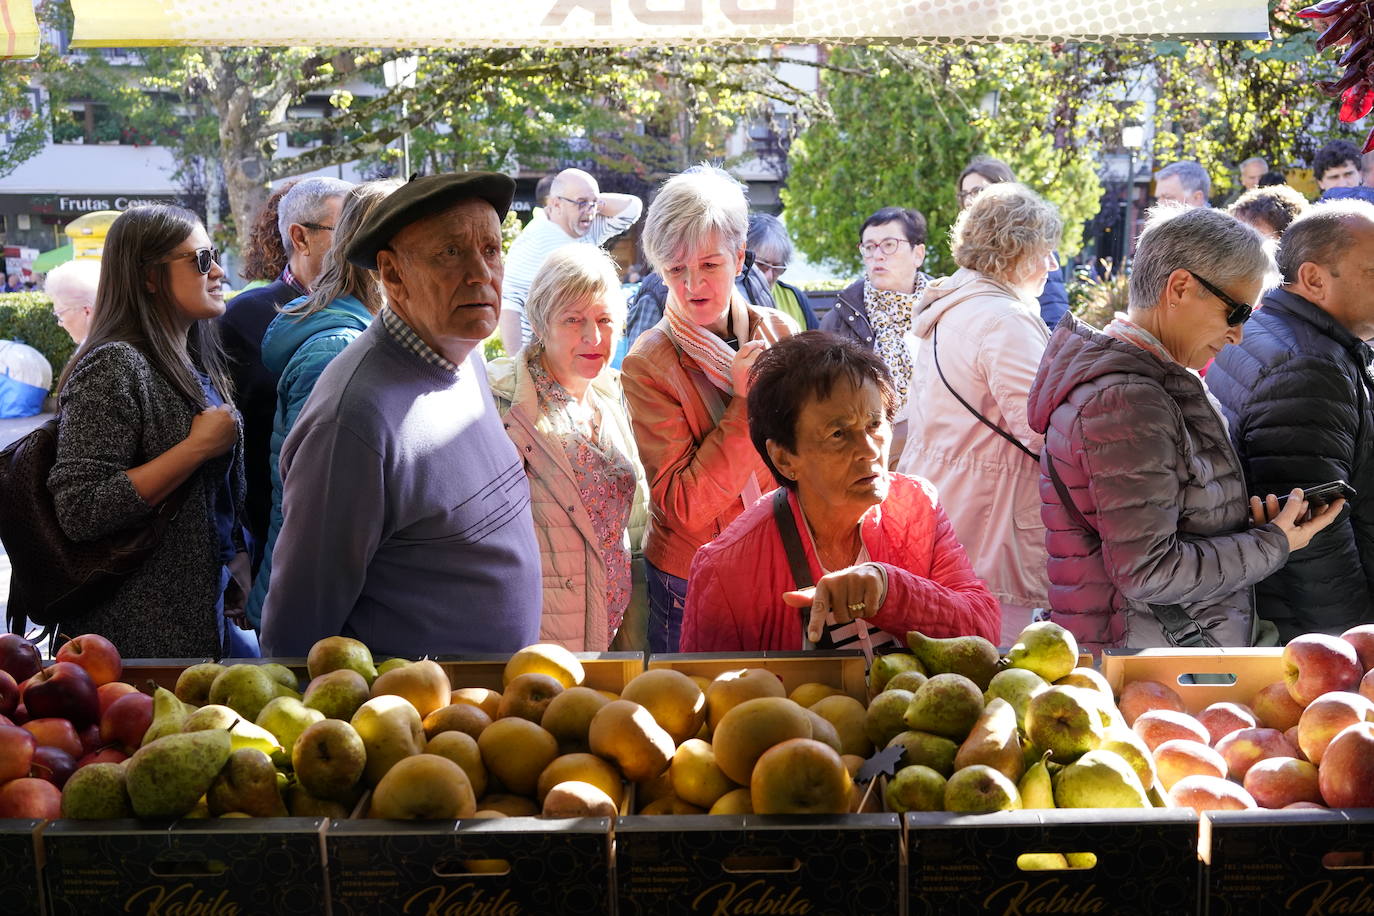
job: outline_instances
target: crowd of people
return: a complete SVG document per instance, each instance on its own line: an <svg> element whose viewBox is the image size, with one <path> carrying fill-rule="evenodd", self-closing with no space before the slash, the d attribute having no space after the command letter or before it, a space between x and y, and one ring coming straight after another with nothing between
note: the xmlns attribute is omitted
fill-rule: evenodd
<svg viewBox="0 0 1374 916"><path fill-rule="evenodd" d="M1262 186L1266 162L1241 163L1246 190L1224 210L1209 207L1210 180L1194 162L1164 168L1134 256L1127 309L1100 330L1069 316L1057 250L1063 227L1058 210L994 159L977 158L954 182L962 211L949 231L955 272L938 278L923 272L929 228L921 212L893 205L868 216L855 239L865 272L820 316L803 290L781 282L794 248L780 219L751 211L742 185L722 170L702 165L667 179L651 200L600 192L593 176L569 168L550 181L547 207L503 255L501 229L516 188L508 175L468 172L357 185L314 177L277 190L259 226L258 271L276 280L226 301L219 255L193 214L170 205L130 208L112 226L97 276L50 276L55 311L80 345L59 382L60 432L49 486L64 534L82 542L143 521L170 500L179 508L151 558L61 631L104 633L128 656L303 655L321 636L352 635L383 655L507 652L540 640L577 650L738 651L836 647L881 652L914 628L935 636L977 634L1004 645L1034 618L1061 622L1088 648L1260 644L1374 620L1374 405L1374 308L1363 291L1374 271L1374 203L1358 198L1341 148L1317 163L1326 198L1312 205L1285 185ZM648 274L630 302L603 243L641 220ZM1352 498L1309 504L1302 488L1344 479ZM498 333L511 355L486 362L481 343Z"/></svg>

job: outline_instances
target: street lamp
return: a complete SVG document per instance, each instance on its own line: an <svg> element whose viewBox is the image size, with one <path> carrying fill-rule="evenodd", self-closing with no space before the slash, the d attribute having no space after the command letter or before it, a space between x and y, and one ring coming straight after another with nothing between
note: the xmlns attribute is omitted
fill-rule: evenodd
<svg viewBox="0 0 1374 916"><path fill-rule="evenodd" d="M1126 125L1121 130L1121 146L1126 149L1128 160L1127 183L1126 221L1122 246L1123 264L1119 267L1123 270L1133 254L1134 236L1134 224L1135 178L1134 160L1135 154L1144 147L1145 131L1143 125Z"/></svg>

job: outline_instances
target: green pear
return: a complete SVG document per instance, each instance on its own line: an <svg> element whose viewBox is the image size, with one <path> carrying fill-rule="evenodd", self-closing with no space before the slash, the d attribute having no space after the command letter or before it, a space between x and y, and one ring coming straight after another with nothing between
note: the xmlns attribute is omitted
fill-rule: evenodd
<svg viewBox="0 0 1374 916"><path fill-rule="evenodd" d="M399 657L392 657L376 667L377 675L379 677L387 672L406 665L411 664L411 660Z"/></svg>
<svg viewBox="0 0 1374 916"><path fill-rule="evenodd" d="M1106 750L1090 750L1062 769L1054 780L1054 801L1059 808L1149 808L1150 803L1143 786L1131 765L1119 755Z"/></svg>
<svg viewBox="0 0 1374 916"><path fill-rule="evenodd" d="M983 690L971 679L955 672L933 675L913 694L903 718L908 729L931 732L960 742L966 737L984 711Z"/></svg>
<svg viewBox="0 0 1374 916"><path fill-rule="evenodd" d="M1067 675L1077 666L1079 654L1076 639L1070 631L1050 621L1039 621L1031 624L1024 629L1008 653L1008 658L1012 667L1031 670L1049 683Z"/></svg>
<svg viewBox="0 0 1374 916"><path fill-rule="evenodd" d="M179 818L193 810L229 758L231 751L230 734L224 730L208 730L184 734L168 735L140 748L125 764L127 790L134 813L139 818Z"/></svg>
<svg viewBox="0 0 1374 916"><path fill-rule="evenodd" d="M1018 727L1024 731L1025 725L1025 715L1031 699L1037 694L1048 689L1049 685L1035 672L1021 668L1008 668L996 674L987 687L984 696L986 702L999 697L1009 702L1015 711Z"/></svg>
<svg viewBox="0 0 1374 916"><path fill-rule="evenodd" d="M1056 807L1054 802L1052 781L1047 762L1048 752L1028 768L1017 785L1025 809L1048 809Z"/></svg>
<svg viewBox="0 0 1374 916"><path fill-rule="evenodd" d="M1010 703L998 696L990 702L961 745L956 755L954 763L956 770L975 764L985 764L1001 772L1014 782L1020 779L1024 771L1024 764L1015 712Z"/></svg>
<svg viewBox="0 0 1374 916"><path fill-rule="evenodd" d="M262 708L277 695L280 686L262 666L244 663L230 666L218 675L212 683L209 698L211 704L228 706L250 722L255 721Z"/></svg>
<svg viewBox="0 0 1374 916"><path fill-rule="evenodd" d="M218 816L230 812L238 812L257 817L283 817L288 815L278 784L278 772L268 757L260 751L252 748L242 748L231 752L228 761L211 783L206 793L207 802L211 815Z"/></svg>
<svg viewBox="0 0 1374 916"><path fill-rule="evenodd" d="M350 723L335 719L326 719L308 726L301 734L292 749L292 765L298 784L313 797L325 801L336 801L346 805L356 801L358 791L368 760L367 748L362 739Z"/></svg>
<svg viewBox="0 0 1374 916"><path fill-rule="evenodd" d="M1156 768L1152 752L1142 738L1124 724L1107 728L1104 733L1098 748L1116 753L1128 762L1136 773L1142 785L1148 789L1156 779Z"/></svg>
<svg viewBox="0 0 1374 916"><path fill-rule="evenodd" d="M914 694L908 691L897 689L891 689L880 693L871 701L865 713L864 731L867 738L876 747L885 747L893 736L906 728L903 718Z"/></svg>
<svg viewBox="0 0 1374 916"><path fill-rule="evenodd" d="M1022 804L1016 785L1002 773L986 765L976 764L955 772L946 783L944 798L944 809L951 812L966 813L985 813L1004 810L1021 810Z"/></svg>
<svg viewBox="0 0 1374 916"><path fill-rule="evenodd" d="M912 671L925 674L925 670L918 659L910 653L896 652L877 656L874 660L869 672L869 687L871 695L882 692L891 678L901 672Z"/></svg>
<svg viewBox="0 0 1374 916"><path fill-rule="evenodd" d="M888 783L885 794L888 810L898 813L910 811L943 811L943 800L946 783L946 777L932 768L920 765L902 767Z"/></svg>
<svg viewBox="0 0 1374 916"><path fill-rule="evenodd" d="M299 680L296 674L287 666L277 663L265 663L258 666L277 683L287 688L295 694L299 689Z"/></svg>
<svg viewBox="0 0 1374 916"><path fill-rule="evenodd" d="M315 722L324 720L326 716L322 712L305 706L301 700L289 697L277 697L269 702L260 713L255 724L271 733L288 755L300 734L307 727Z"/></svg>
<svg viewBox="0 0 1374 916"><path fill-rule="evenodd" d="M64 818L81 819L105 819L128 818L134 815L127 791L125 767L123 763L93 763L78 768L68 779L62 790L61 813Z"/></svg>
<svg viewBox="0 0 1374 916"><path fill-rule="evenodd" d="M370 698L369 683L362 675L351 669L339 669L318 675L311 680L304 694L303 702L307 707L319 710L328 718L348 721L362 704Z"/></svg>
<svg viewBox="0 0 1374 916"><path fill-rule="evenodd" d="M226 669L222 664L207 662L190 666L181 672L175 684L174 692L178 699L196 706L201 706L209 703L210 688L216 677Z"/></svg>
<svg viewBox="0 0 1374 916"><path fill-rule="evenodd" d="M188 715L184 704L173 692L158 686L153 695L153 717L140 745L145 746L164 736L182 732Z"/></svg>
<svg viewBox="0 0 1374 916"><path fill-rule="evenodd" d="M242 716L227 706L213 704L201 708L187 718L183 728L185 733L207 730L225 730L230 734L232 749L254 748L268 755L281 751L282 747L274 734Z"/></svg>
<svg viewBox="0 0 1374 916"><path fill-rule="evenodd" d="M1100 744L1103 728L1097 706L1087 692L1073 687L1051 687L1032 698L1027 710L1026 721L1026 735L1036 748L1051 751L1053 761L1064 763L1071 762Z"/></svg>
<svg viewBox="0 0 1374 916"><path fill-rule="evenodd" d="M307 670L311 680L326 672L342 669L351 669L362 675L370 686L378 675L370 649L358 640L342 636L329 636L321 639L314 644L309 651L307 659Z"/></svg>
<svg viewBox="0 0 1374 916"><path fill-rule="evenodd" d="M936 638L928 637L918 631L910 631L907 635L907 643L928 674L954 673L963 675L973 681L981 691L986 689L992 678L1002 666L996 646L984 638L973 635L949 638Z"/></svg>
<svg viewBox="0 0 1374 916"><path fill-rule="evenodd" d="M926 682L929 678L924 673L913 670L899 672L891 677L885 685L884 691L890 691L898 689L913 692Z"/></svg>
<svg viewBox="0 0 1374 916"><path fill-rule="evenodd" d="M1109 683L1101 673L1092 668L1086 667L1076 667L1066 675L1056 680L1054 684L1060 686L1074 686L1086 689L1094 690L1114 700L1114 695Z"/></svg>
<svg viewBox="0 0 1374 916"><path fill-rule="evenodd" d="M926 732L908 730L895 735L885 747L901 746L903 750L902 765L921 765L933 769L947 777L954 772L954 760L959 748L958 744L947 738Z"/></svg>

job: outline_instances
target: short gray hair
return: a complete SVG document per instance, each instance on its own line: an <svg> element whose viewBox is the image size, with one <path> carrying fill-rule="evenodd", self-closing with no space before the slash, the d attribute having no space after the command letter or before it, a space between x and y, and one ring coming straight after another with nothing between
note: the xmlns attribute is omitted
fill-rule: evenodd
<svg viewBox="0 0 1374 916"><path fill-rule="evenodd" d="M703 164L691 168L667 180L662 186L651 204L644 226L642 244L646 256L652 266L661 273L665 265L684 251L691 250L714 236L732 253L745 244L748 225L748 205L744 185L720 168Z"/></svg>
<svg viewBox="0 0 1374 916"><path fill-rule="evenodd" d="M100 261L88 259L75 259L59 265L48 272L44 282L44 290L55 306L62 309L77 306L95 308L100 275Z"/></svg>
<svg viewBox="0 0 1374 916"><path fill-rule="evenodd" d="M550 323L564 307L582 304L593 298L605 298L614 319L617 340L622 330L627 310L626 295L620 284L618 267L611 257L599 247L587 244L569 244L556 249L544 262L531 285L526 302L526 313L536 341L547 339Z"/></svg>
<svg viewBox="0 0 1374 916"><path fill-rule="evenodd" d="M1357 220L1374 223L1374 205L1357 199L1337 199L1312 205L1290 223L1281 240L1277 256L1279 272L1285 285L1296 281L1301 264L1309 262L1316 263L1334 274L1334 267L1351 243L1351 223Z"/></svg>
<svg viewBox="0 0 1374 916"><path fill-rule="evenodd" d="M1268 171L1269 167L1267 161L1262 157L1258 156L1254 156L1244 160L1239 164L1239 168L1243 170L1248 165L1257 164L1261 167L1263 171Z"/></svg>
<svg viewBox="0 0 1374 916"><path fill-rule="evenodd" d="M778 217L765 213L756 213L750 216L746 242L748 248L767 261L781 264L786 263L791 259L794 248L783 223Z"/></svg>
<svg viewBox="0 0 1374 916"><path fill-rule="evenodd" d="M326 203L330 200L342 197L353 187L353 183L336 178L314 177L298 181L281 200L278 206L278 230L285 253L289 259L293 251L288 229L290 225L317 222L323 216Z"/></svg>
<svg viewBox="0 0 1374 916"><path fill-rule="evenodd" d="M1209 174L1200 164L1194 161L1179 161L1166 166L1154 174L1156 182L1169 178L1177 178L1184 189L1189 192L1201 191L1206 198L1211 196L1212 184Z"/></svg>
<svg viewBox="0 0 1374 916"><path fill-rule="evenodd" d="M1272 243L1265 240L1256 230L1223 211L1207 208L1190 208L1177 204L1165 204L1150 208L1140 236L1129 282L1129 305L1134 308L1148 310L1158 304L1171 274L1180 269L1192 271L1217 286L1259 281L1267 285L1274 270Z"/></svg>

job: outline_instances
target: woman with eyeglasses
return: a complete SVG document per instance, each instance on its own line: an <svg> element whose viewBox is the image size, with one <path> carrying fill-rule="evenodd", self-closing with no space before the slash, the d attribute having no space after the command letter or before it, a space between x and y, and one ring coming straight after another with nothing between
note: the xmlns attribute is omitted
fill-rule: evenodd
<svg viewBox="0 0 1374 916"><path fill-rule="evenodd" d="M1243 339L1242 328L1274 267L1263 239L1255 230L1219 210L1171 206L1151 209L1139 240L1131 277L1127 310L1100 332L1073 318L1055 329L1029 396L1029 423L1044 439L1040 488L1048 554L1051 618L1072 631L1085 649L1166 646L1245 646L1259 637L1250 588L1282 567L1291 551L1301 549L1341 511L1343 499L1311 514L1297 489L1280 509L1277 497L1246 499L1246 482L1223 419L1195 372L1220 350Z"/></svg>
<svg viewBox="0 0 1374 916"><path fill-rule="evenodd" d="M820 326L806 293L796 286L783 282L781 278L787 270L795 249L783 223L778 217L765 213L752 213L748 221L747 250L755 253L754 265L767 283L776 308L789 316L803 330L814 330Z"/></svg>
<svg viewBox="0 0 1374 916"><path fill-rule="evenodd" d="M242 431L214 322L224 311L224 270L205 230L194 214L179 207L159 205L129 208L112 223L104 248L96 307L88 336L65 368L58 385L60 421L56 459L48 481L61 529L74 541L92 541L125 528L144 525L167 500L177 507L154 554L103 600L57 626L64 634L95 632L111 640L124 657L204 657L257 655L256 639L241 625L247 562L240 524L244 491Z"/></svg>
<svg viewBox="0 0 1374 916"><path fill-rule="evenodd" d="M877 353L890 370L896 390L895 418L892 430L891 456L900 456L907 437L906 405L914 364L908 335L916 307L932 279L920 270L926 255L927 222L918 210L892 207L878 210L862 223L859 247L866 275L842 291L833 307L820 322L820 329L834 333Z"/></svg>

